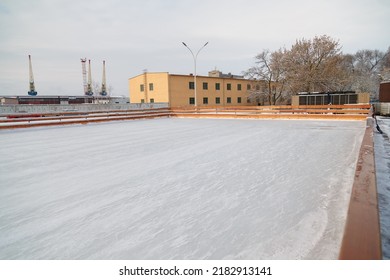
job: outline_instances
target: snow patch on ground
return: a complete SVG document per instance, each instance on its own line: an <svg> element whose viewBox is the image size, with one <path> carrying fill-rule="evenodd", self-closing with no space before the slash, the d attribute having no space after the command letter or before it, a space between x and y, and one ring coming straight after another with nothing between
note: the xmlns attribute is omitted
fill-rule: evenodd
<svg viewBox="0 0 390 280"><path fill-rule="evenodd" d="M390 135L390 118L381 117L377 117L379 127L385 133L381 134L376 130L374 134L375 150L376 177L377 181L378 200L380 216L380 221L382 240L382 251L384 259L390 259L390 143L389 139Z"/></svg>
<svg viewBox="0 0 390 280"><path fill-rule="evenodd" d="M365 121L334 121L171 119L167 118L98 124L0 131L0 259L333 259L337 258L342 237L360 144L365 130Z"/></svg>

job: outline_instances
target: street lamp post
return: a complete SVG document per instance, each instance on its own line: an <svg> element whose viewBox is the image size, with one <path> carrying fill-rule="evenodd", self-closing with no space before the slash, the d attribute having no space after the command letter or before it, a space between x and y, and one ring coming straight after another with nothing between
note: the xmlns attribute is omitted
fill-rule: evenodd
<svg viewBox="0 0 390 280"><path fill-rule="evenodd" d="M197 108L197 85L196 81L197 73L197 57L199 53L208 43L207 41L197 52L195 56L193 52L190 48L189 48L185 42L182 42L183 45L191 52L194 62L194 83L195 103L195 108Z"/></svg>

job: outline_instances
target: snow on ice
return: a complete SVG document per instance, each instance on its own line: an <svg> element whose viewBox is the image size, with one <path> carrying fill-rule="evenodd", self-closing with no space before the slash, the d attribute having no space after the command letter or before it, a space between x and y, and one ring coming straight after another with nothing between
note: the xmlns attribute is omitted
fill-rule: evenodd
<svg viewBox="0 0 390 280"><path fill-rule="evenodd" d="M337 259L342 237L358 153L364 132L365 121L316 121L177 119L167 118L98 124L0 131L0 259Z"/></svg>

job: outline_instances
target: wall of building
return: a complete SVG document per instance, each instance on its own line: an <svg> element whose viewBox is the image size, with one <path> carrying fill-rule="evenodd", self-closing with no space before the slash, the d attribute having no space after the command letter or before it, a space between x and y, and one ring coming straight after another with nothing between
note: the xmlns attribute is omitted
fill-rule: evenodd
<svg viewBox="0 0 390 280"><path fill-rule="evenodd" d="M370 94L368 93L358 93L358 99L357 103L370 103Z"/></svg>
<svg viewBox="0 0 390 280"><path fill-rule="evenodd" d="M379 97L379 102L390 102L390 82L383 82L380 84Z"/></svg>
<svg viewBox="0 0 390 280"><path fill-rule="evenodd" d="M158 103L163 102L165 103L169 101L168 92L169 94L169 81L168 83L169 74L166 72L155 73L151 73L145 72L145 73L129 79L130 103Z"/></svg>
<svg viewBox="0 0 390 280"><path fill-rule="evenodd" d="M202 76L197 76L197 106L241 106L254 105L250 102L247 102L248 95L247 90L248 81L243 79L225 78ZM194 77L185 75L170 75L170 82L169 86L170 92L170 102L172 107L183 106L190 106L190 98L195 98L195 90L190 88L190 83L194 83Z"/></svg>

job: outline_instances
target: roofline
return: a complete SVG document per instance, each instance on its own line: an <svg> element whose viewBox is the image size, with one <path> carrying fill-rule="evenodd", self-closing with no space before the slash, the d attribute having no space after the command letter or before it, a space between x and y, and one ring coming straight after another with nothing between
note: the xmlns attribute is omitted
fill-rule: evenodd
<svg viewBox="0 0 390 280"><path fill-rule="evenodd" d="M80 98L93 98L97 96L78 95L39 95L35 96L25 95L0 95L0 98L67 98L71 97ZM104 98L110 97L108 96L99 96L99 98L105 97Z"/></svg>
<svg viewBox="0 0 390 280"><path fill-rule="evenodd" d="M146 74L166 74L169 76L189 77L194 77L194 75L192 74L171 74L168 72L146 72L141 74L128 78L128 80L136 78ZM197 75L195 76L201 78L220 79L236 80L247 81L252 81L252 80L244 78L225 77L213 77L201 75Z"/></svg>
<svg viewBox="0 0 390 280"><path fill-rule="evenodd" d="M169 72L144 72L144 73L128 78L128 80L133 79L146 74L166 74L170 75Z"/></svg>

